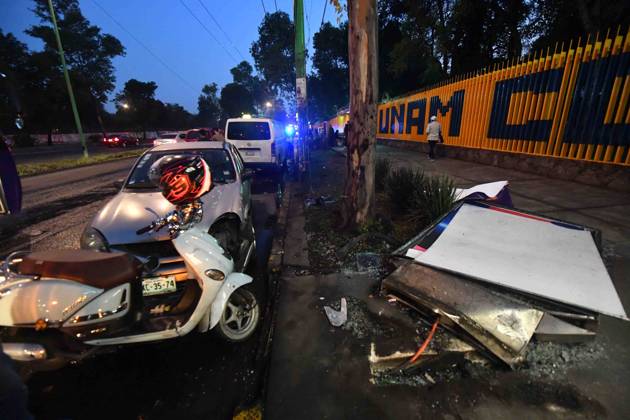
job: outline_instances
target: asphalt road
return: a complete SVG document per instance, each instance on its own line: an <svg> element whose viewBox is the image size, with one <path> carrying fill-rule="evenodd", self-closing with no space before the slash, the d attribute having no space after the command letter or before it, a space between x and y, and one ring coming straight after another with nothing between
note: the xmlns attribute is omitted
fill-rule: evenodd
<svg viewBox="0 0 630 420"><path fill-rule="evenodd" d="M242 344L225 343L212 332L205 334L192 334L186 337L168 342L124 347L113 353L101 355L57 371L36 373L28 381L30 411L39 419L77 419L114 418L118 419L159 418L231 418L237 408L251 404L260 396L264 374L264 353L270 326L270 317L266 316L254 337ZM134 160L127 160L24 179L25 207L28 212L37 216L29 226L18 233L16 242L23 244L32 238L31 249L38 250L78 247L79 237L84 227L96 212L116 191L112 185L113 181L125 175ZM276 208L275 200L278 183L270 176L258 175L254 180L252 201L257 243L257 263L250 268L250 274L254 276L257 289L263 300L263 315L270 310L270 280L266 274L266 266L272 242ZM55 209L47 213L42 209Z"/></svg>

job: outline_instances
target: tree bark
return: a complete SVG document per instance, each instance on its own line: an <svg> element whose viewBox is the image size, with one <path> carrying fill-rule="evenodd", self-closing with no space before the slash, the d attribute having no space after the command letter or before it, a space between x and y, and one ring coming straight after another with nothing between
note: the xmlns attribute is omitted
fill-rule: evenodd
<svg viewBox="0 0 630 420"><path fill-rule="evenodd" d="M377 123L378 73L377 50L377 11L376 0L351 0L347 3L349 19L348 32L349 60L350 123L347 140L346 175L341 223L341 228L352 228L364 224L373 216L375 201L374 169L375 165L375 148Z"/></svg>

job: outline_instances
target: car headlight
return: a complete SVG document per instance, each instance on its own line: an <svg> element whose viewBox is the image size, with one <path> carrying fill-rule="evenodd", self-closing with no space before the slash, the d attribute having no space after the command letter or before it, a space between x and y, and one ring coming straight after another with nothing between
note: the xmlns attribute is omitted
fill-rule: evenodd
<svg viewBox="0 0 630 420"><path fill-rule="evenodd" d="M80 242L81 249L96 250L94 251L109 252L109 246L104 236L97 230L91 227L87 227L84 231L81 237Z"/></svg>

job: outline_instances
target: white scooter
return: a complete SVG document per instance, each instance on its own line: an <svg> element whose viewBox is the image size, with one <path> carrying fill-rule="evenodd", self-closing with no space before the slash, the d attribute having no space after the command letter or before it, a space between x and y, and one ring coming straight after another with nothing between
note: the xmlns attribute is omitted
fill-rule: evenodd
<svg viewBox="0 0 630 420"><path fill-rule="evenodd" d="M51 368L91 355L99 350L123 344L158 341L184 336L194 330L206 332L215 327L222 336L231 341L244 341L252 335L259 321L260 310L255 294L246 286L254 281L249 275L233 272L234 262L212 236L196 227L203 213L202 200L196 199L189 203L176 206L175 210L136 233L140 234L153 230L168 229L175 247L186 263L190 279L177 283L173 278L152 276L157 264L153 261L140 261L132 255L123 253L105 253L82 250L66 250L13 254L3 264L0 274L0 331L3 351L14 360L27 363L32 370ZM253 243L247 259L253 254Z"/></svg>

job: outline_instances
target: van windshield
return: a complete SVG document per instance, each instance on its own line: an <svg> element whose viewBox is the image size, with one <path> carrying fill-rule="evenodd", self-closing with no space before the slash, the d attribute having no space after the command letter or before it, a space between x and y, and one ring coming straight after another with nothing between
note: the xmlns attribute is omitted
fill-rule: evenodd
<svg viewBox="0 0 630 420"><path fill-rule="evenodd" d="M227 138L231 140L269 140L271 137L269 123L267 122L245 121L239 121L235 122L229 122L228 125Z"/></svg>

